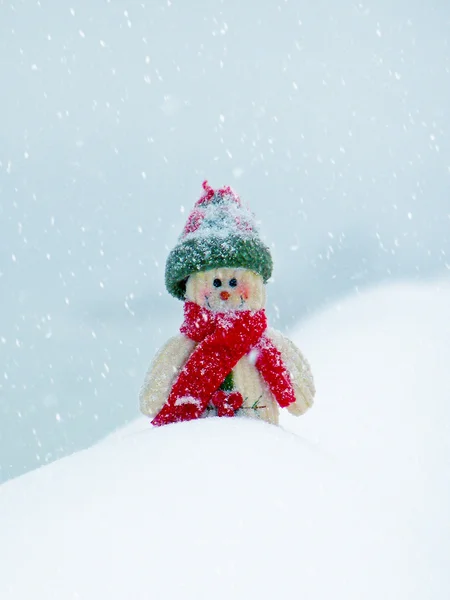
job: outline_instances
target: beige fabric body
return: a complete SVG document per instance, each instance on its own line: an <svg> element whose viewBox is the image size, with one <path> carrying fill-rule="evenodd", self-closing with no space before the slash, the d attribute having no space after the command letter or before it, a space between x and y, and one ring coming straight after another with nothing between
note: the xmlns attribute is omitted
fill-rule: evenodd
<svg viewBox="0 0 450 600"><path fill-rule="evenodd" d="M140 393L140 411L151 418L158 413L167 400L174 382L195 347L196 343L183 335L179 335L170 339L155 357L147 372ZM255 366L251 353L239 361L233 371L233 379L235 387L242 395L244 399L243 410L239 413L246 416L260 418L270 423L278 424L279 408L277 403ZM272 329L268 329L266 333L281 353L284 362L291 376L297 401L286 409L291 413L295 415L301 415L312 405L315 392L314 384L309 364L295 345L280 333ZM259 407L257 411L251 407L256 403Z"/></svg>

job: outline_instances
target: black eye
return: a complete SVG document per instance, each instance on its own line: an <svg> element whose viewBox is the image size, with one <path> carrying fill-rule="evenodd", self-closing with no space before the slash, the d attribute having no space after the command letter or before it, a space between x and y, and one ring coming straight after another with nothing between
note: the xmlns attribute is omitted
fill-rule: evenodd
<svg viewBox="0 0 450 600"><path fill-rule="evenodd" d="M237 286L237 282L236 278L232 278L229 282L229 286L231 287L235 287Z"/></svg>
<svg viewBox="0 0 450 600"><path fill-rule="evenodd" d="M219 288L217 287L221 287L222 283L220 279L216 278L215 278L213 282L214 287Z"/></svg>

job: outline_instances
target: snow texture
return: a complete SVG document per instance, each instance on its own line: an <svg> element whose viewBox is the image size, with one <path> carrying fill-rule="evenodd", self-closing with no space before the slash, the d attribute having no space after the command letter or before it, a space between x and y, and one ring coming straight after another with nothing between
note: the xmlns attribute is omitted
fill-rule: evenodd
<svg viewBox="0 0 450 600"><path fill-rule="evenodd" d="M254 216L248 207L243 204L235 192L231 190L228 191L221 189L212 198L206 199L201 198L189 216L188 221L179 240L187 241L191 239L216 237L225 238L236 235L252 237L259 234Z"/></svg>
<svg viewBox="0 0 450 600"><path fill-rule="evenodd" d="M5 600L73 600L172 598L195 599L318 599L341 598L348 600L447 600L450 593L448 558L450 553L449 422L450 285L433 283L423 287L403 285L377 289L317 315L293 337L311 359L319 391L315 408L300 419L283 416L284 430L252 419L208 419L151 429L144 418L105 439L99 445L0 486L0 599Z"/></svg>
<svg viewBox="0 0 450 600"><path fill-rule="evenodd" d="M201 407L201 403L199 399L189 396L184 396L186 397L181 397L176 399L175 404L176 406L180 406L185 404L194 405L200 407Z"/></svg>

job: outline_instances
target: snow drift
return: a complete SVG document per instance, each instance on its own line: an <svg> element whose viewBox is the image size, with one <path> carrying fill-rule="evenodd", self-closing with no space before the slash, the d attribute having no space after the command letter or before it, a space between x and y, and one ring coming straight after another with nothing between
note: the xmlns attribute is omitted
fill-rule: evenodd
<svg viewBox="0 0 450 600"><path fill-rule="evenodd" d="M324 598L331 589L355 590L349 597L357 598L369 581L376 585L378 564L367 560L382 549L375 531L364 516L365 507L353 492L348 496L350 481L345 482L329 460L322 458L301 439L257 421L215 419L132 433L71 457L4 486L1 503L2 527L2 598L65 599L132 598L252 598L295 597L299 589L308 590L309 598Z"/></svg>
<svg viewBox="0 0 450 600"><path fill-rule="evenodd" d="M317 316L295 336L312 363L318 389L317 405L302 419L283 418L284 429L245 419L211 419L150 429L143 418L94 447L0 486L0 598L8 600L163 598L301 598L392 599L448 598L450 590L446 561L450 552L448 438L450 377L446 368L450 347L450 291L448 285L400 286L381 288L352 299Z"/></svg>

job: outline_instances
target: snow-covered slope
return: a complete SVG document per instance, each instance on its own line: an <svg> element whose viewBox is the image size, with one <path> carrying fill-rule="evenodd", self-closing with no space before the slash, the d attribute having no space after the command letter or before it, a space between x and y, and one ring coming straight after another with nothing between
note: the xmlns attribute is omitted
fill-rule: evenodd
<svg viewBox="0 0 450 600"><path fill-rule="evenodd" d="M312 362L317 377L318 397L314 408L301 421L284 414L283 425L302 434L341 461L373 498L384 515L384 523L391 531L390 548L397 546L410 574L411 594L400 597L450 598L450 573L448 566L450 550L450 284L447 279L425 285L401 284L380 287L350 298L318 315L293 335Z"/></svg>
<svg viewBox="0 0 450 600"><path fill-rule="evenodd" d="M284 430L255 421L214 419L152 429L141 419L92 448L0 486L0 599L7 600L166 598L225 598L390 599L448 599L450 590L446 561L450 553L448 441L450 376L446 367L450 353L450 291L448 285L400 286L374 290L319 315L294 335L312 362L318 389L317 405L302 419L283 418Z"/></svg>
<svg viewBox="0 0 450 600"><path fill-rule="evenodd" d="M383 547L372 524L367 522L367 506L361 501L334 464L301 439L260 422L216 419L127 434L3 486L0 503L2 579L0 585L0 598L55 600L78 598L85 600L143 598L295 598L300 590L308 591L308 598L325 598L332 589L348 590L348 598L358 598L369 583L379 591L384 587L378 580L378 567L386 562L381 553Z"/></svg>

